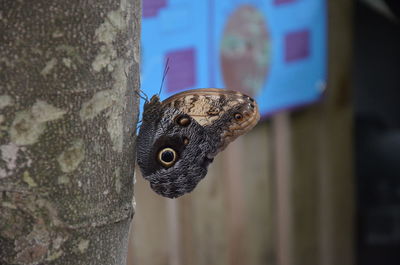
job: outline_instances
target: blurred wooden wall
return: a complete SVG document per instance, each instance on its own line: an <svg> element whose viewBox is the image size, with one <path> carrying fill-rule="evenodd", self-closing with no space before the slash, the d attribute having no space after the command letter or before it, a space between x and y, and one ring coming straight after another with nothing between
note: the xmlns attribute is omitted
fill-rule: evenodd
<svg viewBox="0 0 400 265"><path fill-rule="evenodd" d="M211 165L207 176L200 183L194 192L175 200L162 198L154 193L139 174L135 185L136 211L132 227L128 265L231 265L241 264L258 265L264 264L279 265L354 265L354 231L353 222L354 202L352 141L351 82L352 1L342 0L329 0L329 65L328 84L325 97L321 102L294 112L281 112L268 121L260 124L251 132L230 145Z"/></svg>
<svg viewBox="0 0 400 265"><path fill-rule="evenodd" d="M198 265L203 264L274 264L273 233L273 196L271 180L271 148L269 138L269 125L261 124L258 128L229 146L224 153L217 156L206 177L193 192L180 198L173 200L162 198L151 191L149 185L141 176L137 176L137 182L135 187L136 203L136 212L133 224L133 241L132 252L133 262L127 264L169 264L173 265L184 264Z"/></svg>

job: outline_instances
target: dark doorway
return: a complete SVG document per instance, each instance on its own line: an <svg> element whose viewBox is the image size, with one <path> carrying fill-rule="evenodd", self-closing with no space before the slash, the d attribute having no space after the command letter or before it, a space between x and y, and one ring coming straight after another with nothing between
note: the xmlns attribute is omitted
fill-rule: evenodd
<svg viewBox="0 0 400 265"><path fill-rule="evenodd" d="M400 20L397 13L398 9L394 4L399 1L383 1L376 1L386 6L386 10L366 3L372 1L357 1L355 8L355 43L354 47L355 59L354 67L355 79L355 144L357 187L357 225L358 229L357 254L358 265L395 265L400 264Z"/></svg>

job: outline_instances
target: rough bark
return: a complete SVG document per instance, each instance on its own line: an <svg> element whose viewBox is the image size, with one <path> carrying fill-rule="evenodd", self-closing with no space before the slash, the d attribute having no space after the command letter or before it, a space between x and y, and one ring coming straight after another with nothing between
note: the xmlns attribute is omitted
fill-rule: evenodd
<svg viewBox="0 0 400 265"><path fill-rule="evenodd" d="M138 106L134 91L139 85L140 0L52 1L43 0L29 1L2 0L0 4L0 258L0 264L125 264L129 227L134 211L132 204L135 156L134 145Z"/></svg>

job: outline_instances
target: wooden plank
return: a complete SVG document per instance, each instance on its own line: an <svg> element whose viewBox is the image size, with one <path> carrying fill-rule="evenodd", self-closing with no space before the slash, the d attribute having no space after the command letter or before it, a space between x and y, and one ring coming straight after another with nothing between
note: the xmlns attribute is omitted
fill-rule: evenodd
<svg viewBox="0 0 400 265"><path fill-rule="evenodd" d="M167 236L168 240L166 248L168 249L169 256L169 260L168 265L182 265L182 254L181 231L181 227L180 210L180 206L178 200L170 199L166 199L167 231Z"/></svg>
<svg viewBox="0 0 400 265"><path fill-rule="evenodd" d="M274 250L274 245L272 241L273 236L272 189L271 182L272 178L271 161L271 148L269 148L270 132L270 127L266 123L260 125L248 134L240 138L230 145L222 155L223 163L223 172L225 180L225 186L226 214L228 218L226 221L227 232L228 260L228 264L273 264L275 259Z"/></svg>
<svg viewBox="0 0 400 265"><path fill-rule="evenodd" d="M276 223L277 233L276 237L277 241L276 253L278 265L289 265L293 264L292 249L292 220L291 179L291 141L290 120L288 112L281 112L273 117L272 130L273 130L274 148L273 152L274 156L274 167L275 195Z"/></svg>
<svg viewBox="0 0 400 265"><path fill-rule="evenodd" d="M170 258L170 255L168 246L169 242L167 221L166 216L167 212L166 205L166 198L161 197L152 191L147 181L143 179L138 170L137 173L135 188L136 210L131 229L131 238L129 246L128 265L138 264L165 265Z"/></svg>
<svg viewBox="0 0 400 265"><path fill-rule="evenodd" d="M223 167L226 192L225 193L226 197L227 213L226 224L227 232L228 260L228 264L233 265L240 265L246 263L246 254L244 250L243 239L246 231L245 214L244 189L244 185L243 185L245 174L243 168L244 160L246 156L243 152L243 138L238 138L235 142L228 147L224 153L223 160Z"/></svg>
<svg viewBox="0 0 400 265"><path fill-rule="evenodd" d="M252 131L243 137L243 143L241 149L244 156L242 163L243 170L242 181L244 188L245 215L244 218L246 226L245 233L242 238L244 251L246 256L246 260L244 264L267 265L276 264L276 243L274 239L276 229L275 225L274 200L274 191L272 171L273 161L271 134L271 127L270 122L265 122L260 124Z"/></svg>

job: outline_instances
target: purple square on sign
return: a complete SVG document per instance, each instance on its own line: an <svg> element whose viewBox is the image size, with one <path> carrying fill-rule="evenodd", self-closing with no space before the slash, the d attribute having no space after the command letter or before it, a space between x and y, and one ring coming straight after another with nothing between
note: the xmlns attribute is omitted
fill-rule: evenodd
<svg viewBox="0 0 400 265"><path fill-rule="evenodd" d="M169 63L170 67L167 76L167 91L172 92L181 90L187 88L193 87L195 84L195 51L192 47L188 49L168 52L165 56L165 62L169 57Z"/></svg>
<svg viewBox="0 0 400 265"><path fill-rule="evenodd" d="M277 5L283 4L290 3L297 1L298 0L274 0L274 4Z"/></svg>
<svg viewBox="0 0 400 265"><path fill-rule="evenodd" d="M290 62L306 58L309 56L310 50L310 34L309 30L301 30L303 31L299 31L288 33L285 37L285 60L286 62Z"/></svg>
<svg viewBox="0 0 400 265"><path fill-rule="evenodd" d="M143 0L142 5L142 9L143 15L142 15L144 18L157 16L160 9L165 7L166 5L166 0Z"/></svg>

